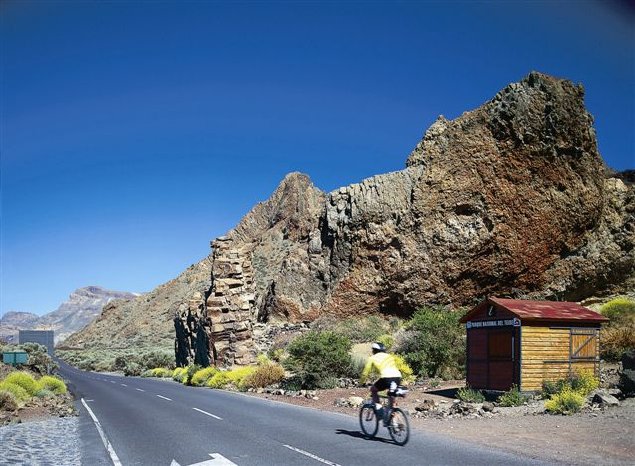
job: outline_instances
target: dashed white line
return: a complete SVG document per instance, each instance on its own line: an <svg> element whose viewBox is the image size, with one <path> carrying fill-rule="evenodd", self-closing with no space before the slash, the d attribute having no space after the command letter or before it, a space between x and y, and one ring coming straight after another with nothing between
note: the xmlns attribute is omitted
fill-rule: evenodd
<svg viewBox="0 0 635 466"><path fill-rule="evenodd" d="M96 416L88 406L84 399L82 397L81 401L84 406L93 420L96 426L102 440L110 456L114 466L123 466L119 459L114 449L111 444L108 440Z"/></svg>
<svg viewBox="0 0 635 466"><path fill-rule="evenodd" d="M122 383L119 385L126 387L127 387L127 385Z"/></svg>
<svg viewBox="0 0 635 466"><path fill-rule="evenodd" d="M136 390L141 392L145 392L145 390L138 388L136 388Z"/></svg>
<svg viewBox="0 0 635 466"><path fill-rule="evenodd" d="M205 411L197 408L191 408L193 409L208 416L212 417L219 420L222 420L222 418L220 417Z"/></svg>
<svg viewBox="0 0 635 466"><path fill-rule="evenodd" d="M169 401L173 401L171 399L161 395L156 395L158 397Z"/></svg>
<svg viewBox="0 0 635 466"><path fill-rule="evenodd" d="M284 447L297 452L303 455L328 465L333 466L341 466L338 464L330 461L319 457L318 456L311 453L294 447L289 445L284 445Z"/></svg>

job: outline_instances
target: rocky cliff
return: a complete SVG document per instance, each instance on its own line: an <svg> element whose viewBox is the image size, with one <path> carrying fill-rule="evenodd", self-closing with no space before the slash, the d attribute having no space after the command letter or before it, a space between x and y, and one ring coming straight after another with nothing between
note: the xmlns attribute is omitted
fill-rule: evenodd
<svg viewBox="0 0 635 466"><path fill-rule="evenodd" d="M142 307L138 299L127 307L128 312L151 322L162 335L172 309L181 336L176 345L191 359L197 351L207 351L206 357L229 364L250 362L257 350L255 341L266 326L278 322L310 321L324 314L347 316L375 313L407 315L423 304L469 305L487 295L576 300L608 291L632 289L635 282L635 190L617 177L610 177L598 152L592 117L585 109L583 86L534 72L518 83L511 84L479 108L450 121L440 116L409 155L403 171L378 175L327 194L314 187L306 175L295 173L287 175L270 199L254 207L235 228L214 242L211 264L198 268L212 275L174 293L169 285L161 295L150 295ZM102 324L109 337L124 330L118 330L105 312Z"/></svg>
<svg viewBox="0 0 635 466"><path fill-rule="evenodd" d="M0 320L0 336L8 341L17 343L18 329L55 330L55 344L63 341L71 334L81 329L96 319L100 314L104 306L116 300L129 300L139 295L133 293L109 290L98 286L88 286L74 291L65 302L60 305L56 310L41 316L32 313L14 312L8 312Z"/></svg>

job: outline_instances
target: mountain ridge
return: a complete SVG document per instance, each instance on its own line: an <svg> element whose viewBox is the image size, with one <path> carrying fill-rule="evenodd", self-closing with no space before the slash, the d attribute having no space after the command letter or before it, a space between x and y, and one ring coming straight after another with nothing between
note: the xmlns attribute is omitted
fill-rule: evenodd
<svg viewBox="0 0 635 466"><path fill-rule="evenodd" d="M79 288L72 292L67 299L55 310L40 316L33 313L14 311L10 311L4 314L0 320L0 336L11 343L17 343L19 329L46 330L55 330L55 344L62 342L70 335L86 326L98 317L105 305L115 300L128 300L140 295L136 293L125 292L110 290L99 286L92 285Z"/></svg>

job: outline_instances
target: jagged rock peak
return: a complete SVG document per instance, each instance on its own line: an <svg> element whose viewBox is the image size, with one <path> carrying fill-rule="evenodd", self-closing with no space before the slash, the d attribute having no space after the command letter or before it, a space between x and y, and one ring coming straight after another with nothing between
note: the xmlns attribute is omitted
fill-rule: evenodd
<svg viewBox="0 0 635 466"><path fill-rule="evenodd" d="M494 98L475 110L468 112L451 121L441 116L431 125L420 142L407 159L407 166L418 165L428 165L434 159L460 147L478 146L478 136L493 138L500 143L515 146L536 145L535 149L543 156L579 156L585 153L594 153L598 157L592 116L586 111L584 104L584 89L581 84L575 85L571 81L557 78L535 71L519 82L510 84L496 94ZM486 134L481 133L482 127L486 129Z"/></svg>
<svg viewBox="0 0 635 466"><path fill-rule="evenodd" d="M297 172L293 172L286 175L268 200L257 204L228 235L238 243L244 243L252 241L266 231L277 227L285 237L296 239L306 237L309 233L308 219L316 217L321 209L326 194L316 187L307 175Z"/></svg>

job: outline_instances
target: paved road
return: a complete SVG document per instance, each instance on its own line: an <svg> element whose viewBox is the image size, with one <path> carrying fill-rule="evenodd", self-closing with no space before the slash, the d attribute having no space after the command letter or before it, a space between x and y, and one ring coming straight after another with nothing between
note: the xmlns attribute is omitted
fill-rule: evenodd
<svg viewBox="0 0 635 466"><path fill-rule="evenodd" d="M390 442L386 429L380 428L378 440L363 439L355 417L289 405L236 393L200 388L187 387L165 380L121 377L80 371L62 363L61 373L69 382L71 390L84 401L97 419L114 453L123 465L189 465L207 461L209 465L317 465L324 464L348 466L449 464L494 465L547 464L418 431L412 433L410 442L402 448ZM104 464L104 447L94 423L82 422L82 438L87 450L82 452L82 464ZM88 411L82 407L84 420ZM493 444L505 439L492 439Z"/></svg>

